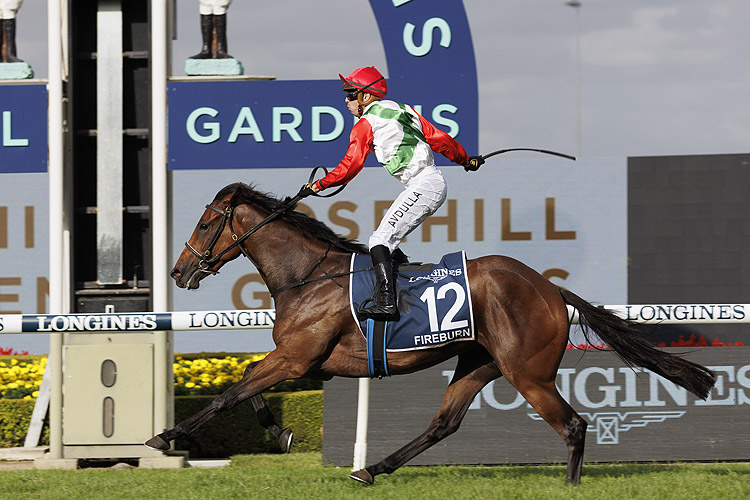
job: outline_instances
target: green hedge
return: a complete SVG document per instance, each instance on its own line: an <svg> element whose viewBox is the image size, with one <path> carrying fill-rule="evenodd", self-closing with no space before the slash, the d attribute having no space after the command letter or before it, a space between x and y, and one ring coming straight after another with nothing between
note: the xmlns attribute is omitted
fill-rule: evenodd
<svg viewBox="0 0 750 500"><path fill-rule="evenodd" d="M24 399L0 399L0 448L19 447L23 446L27 430L30 422L34 407L35 399L26 400ZM48 422L45 420L41 437L40 444L45 445L49 444L49 431Z"/></svg>
<svg viewBox="0 0 750 500"><path fill-rule="evenodd" d="M219 415L209 422L188 438L176 440L176 450L189 450L191 458L224 458L236 454L281 452L278 444L268 431L259 426L251 403L247 401L232 410ZM323 391L316 390L287 393L271 393L264 396L280 427L291 427L294 432L293 452L321 451L322 447L322 429ZM35 400L12 400L0 399L0 447L19 447L23 445L33 409ZM205 407L213 400L215 396L177 396L175 400L175 421L180 422ZM47 445L49 441L49 429L46 421L40 444Z"/></svg>
<svg viewBox="0 0 750 500"><path fill-rule="evenodd" d="M176 450L189 450L191 458L222 458L237 454L258 453L279 453L281 448L271 434L259 425L251 403L247 401L232 410L220 414L210 421L189 437L177 440L175 444ZM323 392L318 390L287 393L272 393L263 395L280 428L291 427L294 432L293 452L321 451L322 447L323 399ZM181 421L207 406L215 398L212 396L185 396L175 398L175 422Z"/></svg>

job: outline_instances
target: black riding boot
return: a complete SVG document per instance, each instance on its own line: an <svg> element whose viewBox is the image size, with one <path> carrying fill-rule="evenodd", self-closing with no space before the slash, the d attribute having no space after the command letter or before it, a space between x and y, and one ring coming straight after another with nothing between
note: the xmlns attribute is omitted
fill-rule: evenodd
<svg viewBox="0 0 750 500"><path fill-rule="evenodd" d="M208 15L201 15L200 18L202 41L202 47L201 52L190 57L192 59L209 59L213 58L212 53L213 32L214 26L213 22L214 16L210 14Z"/></svg>
<svg viewBox="0 0 750 500"><path fill-rule="evenodd" d="M219 59L230 58L232 57L228 54L227 33L227 17L225 13L224 15L218 15L214 16L216 29L217 43L216 58Z"/></svg>
<svg viewBox="0 0 750 500"><path fill-rule="evenodd" d="M390 251L384 245L376 245L370 251L377 282L374 295L376 296L377 302L368 307L360 308L358 314L360 319L365 319L370 318L377 321L398 321L400 317L396 302L395 277L393 275L393 268Z"/></svg>
<svg viewBox="0 0 750 500"><path fill-rule="evenodd" d="M22 60L16 57L16 42L15 38L16 26L16 18L11 19L6 19L2 20L4 33L6 42L6 62L10 63L17 62L23 62Z"/></svg>

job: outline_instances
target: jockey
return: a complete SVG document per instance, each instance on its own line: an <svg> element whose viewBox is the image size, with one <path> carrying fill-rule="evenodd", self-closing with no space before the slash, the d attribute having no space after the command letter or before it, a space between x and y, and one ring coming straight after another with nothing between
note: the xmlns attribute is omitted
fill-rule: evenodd
<svg viewBox="0 0 750 500"><path fill-rule="evenodd" d="M484 162L480 156L469 157L463 147L448 134L438 129L410 106L384 99L387 93L386 80L374 66L354 69L348 76L339 75L346 93L345 101L351 113L359 119L351 131L348 151L337 167L316 182L303 186L297 196L303 198L330 187L348 184L361 170L371 149L388 173L404 184L405 189L395 200L370 238L369 247L376 278L376 302L368 307L360 307L358 314L360 319L370 318L381 321L397 321L400 317L396 302L395 283L391 254L405 237L441 206L446 197L447 188L442 173L436 168L432 152L439 152L453 162L475 171Z"/></svg>

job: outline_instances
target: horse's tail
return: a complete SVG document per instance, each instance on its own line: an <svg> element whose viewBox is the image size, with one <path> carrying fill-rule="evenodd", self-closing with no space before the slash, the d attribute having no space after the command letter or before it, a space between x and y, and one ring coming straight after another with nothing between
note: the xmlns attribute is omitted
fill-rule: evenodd
<svg viewBox="0 0 750 500"><path fill-rule="evenodd" d="M715 374L706 367L660 350L656 348L635 328L637 323L623 319L611 311L591 304L568 290L560 289L564 301L578 311L580 326L588 343L591 344L588 335L590 331L595 332L627 365L644 367L684 388L702 399L706 399L716 380Z"/></svg>

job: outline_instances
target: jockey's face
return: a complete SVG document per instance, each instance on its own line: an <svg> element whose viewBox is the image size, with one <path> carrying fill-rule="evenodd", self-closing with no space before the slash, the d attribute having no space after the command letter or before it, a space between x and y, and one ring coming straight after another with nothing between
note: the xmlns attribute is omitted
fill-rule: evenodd
<svg viewBox="0 0 750 500"><path fill-rule="evenodd" d="M348 93L345 98L345 101L347 105L347 107L352 114L353 116L358 117L359 115L359 104L356 98L352 101Z"/></svg>
<svg viewBox="0 0 750 500"><path fill-rule="evenodd" d="M358 98L353 98L355 94L351 93L347 93L345 99L347 107L354 117L360 117L360 106L364 107L376 101L380 100L380 98L374 95L367 92L358 92Z"/></svg>

